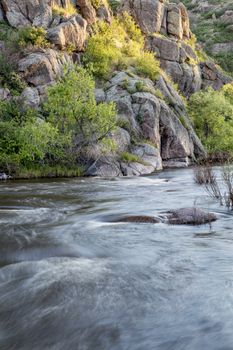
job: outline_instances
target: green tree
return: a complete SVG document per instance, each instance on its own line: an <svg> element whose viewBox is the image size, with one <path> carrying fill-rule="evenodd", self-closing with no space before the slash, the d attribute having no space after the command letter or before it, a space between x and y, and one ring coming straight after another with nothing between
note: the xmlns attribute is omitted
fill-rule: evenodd
<svg viewBox="0 0 233 350"><path fill-rule="evenodd" d="M68 157L67 151L70 146L71 141L69 138L59 134L59 130L50 123L37 117L36 112L30 108L25 107L20 100L4 101L0 103L0 171L8 171L8 173L19 172L21 167L31 167L37 164L41 165L52 161L53 165L57 162L61 163L63 159L67 159Z"/></svg>
<svg viewBox="0 0 233 350"><path fill-rule="evenodd" d="M115 105L112 103L103 103L97 104L95 99L94 90L95 85L93 78L89 75L85 69L77 66L65 68L63 76L59 81L48 89L47 100L44 106L44 110L48 113L48 120L63 134L71 133L72 135L73 144L78 148L95 144L100 141L106 138L109 132L115 127L116 117Z"/></svg>
<svg viewBox="0 0 233 350"><path fill-rule="evenodd" d="M199 136L209 152L225 151L233 153L233 101L232 86L225 86L220 91L216 91L209 87L207 90L198 92L191 96L188 106L189 115L192 119L195 128Z"/></svg>

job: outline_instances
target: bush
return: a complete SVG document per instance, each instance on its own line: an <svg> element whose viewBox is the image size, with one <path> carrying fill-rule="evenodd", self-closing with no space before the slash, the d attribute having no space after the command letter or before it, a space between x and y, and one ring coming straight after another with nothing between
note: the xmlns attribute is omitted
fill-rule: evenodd
<svg viewBox="0 0 233 350"><path fill-rule="evenodd" d="M204 185L205 189L210 196L218 201L221 205L225 205L229 210L233 210L233 167L229 164L222 167L220 172L220 176L217 176L216 171L210 166L203 167L194 174L195 178L195 181L201 185Z"/></svg>
<svg viewBox="0 0 233 350"><path fill-rule="evenodd" d="M35 111L29 108L23 108L21 101L14 100L10 102L0 102L0 171L6 171L10 173L14 172L19 173L21 167L29 167L52 161L54 165L58 161L67 160L69 155L66 153L67 147L70 147L70 140L67 136L59 135L58 129L50 124L50 123L37 118Z"/></svg>
<svg viewBox="0 0 233 350"><path fill-rule="evenodd" d="M6 58L8 57L1 54L0 55L0 86L7 88L14 94L16 94L21 93L23 89L25 86L20 77L16 72L16 67Z"/></svg>
<svg viewBox="0 0 233 350"><path fill-rule="evenodd" d="M130 66L135 67L138 74L155 79L157 76L159 69L159 64L152 53L142 51L144 48L144 39L142 33L133 20L126 12L113 20L110 25L108 23L102 22L98 23L94 28L95 34L89 39L86 50L83 57L83 63L96 77L107 78L114 69L125 69Z"/></svg>
<svg viewBox="0 0 233 350"><path fill-rule="evenodd" d="M118 0L109 0L109 3L110 7L114 13L116 12L120 4L120 1Z"/></svg>
<svg viewBox="0 0 233 350"><path fill-rule="evenodd" d="M77 10L76 9L72 3L68 2L65 7L60 6L56 5L54 5L52 6L52 10L53 16L65 16L63 17L71 16L77 14Z"/></svg>
<svg viewBox="0 0 233 350"><path fill-rule="evenodd" d="M144 52L137 58L136 59L135 66L136 72L140 75L142 75L151 79L152 80L156 80L158 77L160 70L159 66L159 62L154 58L154 54L153 54L149 52Z"/></svg>
<svg viewBox="0 0 233 350"><path fill-rule="evenodd" d="M121 161L128 162L126 163L136 162L141 163L141 159L136 155L128 152L123 152L120 156Z"/></svg>
<svg viewBox="0 0 233 350"><path fill-rule="evenodd" d="M48 42L46 38L46 32L44 28L40 27L39 27L29 26L31 27L27 27L19 29L18 36L18 43L20 47L25 47L29 45L35 46L38 47L46 47L48 46Z"/></svg>
<svg viewBox="0 0 233 350"><path fill-rule="evenodd" d="M48 89L48 96L47 101L43 107L48 114L49 121L56 127L58 128L61 134L71 133L73 141L77 148L81 148L89 145L93 145L105 139L110 131L116 126L116 116L115 105L112 103L101 103L97 105L94 94L94 81L84 68L76 66L65 68L63 77L53 86Z"/></svg>
<svg viewBox="0 0 233 350"><path fill-rule="evenodd" d="M91 3L94 8L97 9L103 4L103 0L91 0Z"/></svg>
<svg viewBox="0 0 233 350"><path fill-rule="evenodd" d="M219 91L215 91L211 88L206 89L208 90L198 92L191 96L188 106L189 113L197 133L203 143L209 152L227 152L233 155L233 89L232 85L227 85Z"/></svg>

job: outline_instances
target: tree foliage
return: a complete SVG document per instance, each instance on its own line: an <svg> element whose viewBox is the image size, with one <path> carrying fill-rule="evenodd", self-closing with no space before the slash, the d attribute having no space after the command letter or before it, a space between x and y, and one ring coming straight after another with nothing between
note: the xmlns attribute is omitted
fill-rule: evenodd
<svg viewBox="0 0 233 350"><path fill-rule="evenodd" d="M10 174L13 170L14 171L21 166L29 166L34 163L44 162L45 158L49 158L53 153L54 157L59 151L61 159L61 148L57 148L58 144L61 145L62 141L58 133L58 129L54 127L48 122L38 119L34 111L29 108L22 108L19 102L0 102L0 165L1 169L7 169Z"/></svg>
<svg viewBox="0 0 233 350"><path fill-rule="evenodd" d="M93 78L89 75L85 69L77 66L73 66L65 69L63 77L53 86L48 89L48 94L47 101L44 106L45 111L48 113L48 120L63 134L72 133L73 142L77 147L81 147L96 143L104 139L115 126L116 120L116 115L115 106L112 102L108 104L104 103L97 104L95 99L94 90L95 85Z"/></svg>
<svg viewBox="0 0 233 350"><path fill-rule="evenodd" d="M233 85L229 84L224 86L220 91L216 91L211 88L198 92L191 96L188 107L189 113L193 121L196 131L209 152L225 151L233 154Z"/></svg>

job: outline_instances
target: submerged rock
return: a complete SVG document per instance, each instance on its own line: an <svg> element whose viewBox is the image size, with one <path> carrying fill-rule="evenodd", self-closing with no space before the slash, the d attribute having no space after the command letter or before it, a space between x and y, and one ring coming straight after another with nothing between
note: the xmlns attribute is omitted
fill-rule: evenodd
<svg viewBox="0 0 233 350"><path fill-rule="evenodd" d="M139 216L126 216L119 218L113 221L115 222L119 222L134 223L154 223L152 224L160 223L160 220L158 218L151 216L137 215Z"/></svg>
<svg viewBox="0 0 233 350"><path fill-rule="evenodd" d="M190 208L183 208L169 211L169 216L168 214L167 219L169 224L180 225L184 224L193 225L198 225L210 223L217 220L217 216L213 213L207 212L201 209L193 207Z"/></svg>

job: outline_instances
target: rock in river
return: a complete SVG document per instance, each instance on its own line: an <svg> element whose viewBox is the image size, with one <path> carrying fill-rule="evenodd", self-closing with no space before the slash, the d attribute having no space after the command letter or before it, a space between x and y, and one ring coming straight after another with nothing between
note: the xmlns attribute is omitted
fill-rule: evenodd
<svg viewBox="0 0 233 350"><path fill-rule="evenodd" d="M136 223L150 223L155 224L160 222L161 221L157 218L152 216L147 216L141 215L135 216L131 215L133 216L124 216L117 219L113 222L119 222Z"/></svg>
<svg viewBox="0 0 233 350"><path fill-rule="evenodd" d="M183 208L169 211L169 213L167 217L168 221L168 223L176 225L188 224L189 225L199 225L203 224L210 223L217 220L217 218L215 214L199 209L199 208L192 207L190 208Z"/></svg>

